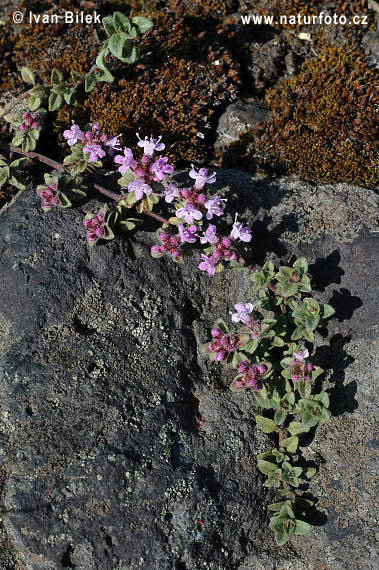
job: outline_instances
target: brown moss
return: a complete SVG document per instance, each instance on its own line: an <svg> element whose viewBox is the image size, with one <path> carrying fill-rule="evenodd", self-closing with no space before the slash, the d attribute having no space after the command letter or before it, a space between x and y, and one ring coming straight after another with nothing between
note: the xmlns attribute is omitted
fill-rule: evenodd
<svg viewBox="0 0 379 570"><path fill-rule="evenodd" d="M48 25L42 24L25 25L16 36L14 42L14 61L18 66L26 65L37 72L43 80L48 78L52 68L56 67L68 75L72 69L79 72L85 72L89 70L97 54L100 43L94 33L94 27L90 25L66 25L62 23Z"/></svg>
<svg viewBox="0 0 379 570"><path fill-rule="evenodd" d="M238 1L234 0L169 0L168 4L170 9L175 13L180 16L188 15L192 16L207 17L209 16L214 17L218 17L226 15L235 11L238 9Z"/></svg>
<svg viewBox="0 0 379 570"><path fill-rule="evenodd" d="M199 161L208 158L212 144L212 127L216 125L218 115L228 103L236 98L239 79L238 68L228 52L217 44L210 46L208 42L203 41L205 32L195 24L191 25L180 19L175 19L169 15L160 15L151 34L143 39L139 46L141 57L136 66L119 66L116 62L114 71L117 79L111 86L102 84L91 93L86 102L89 121L97 120L109 134L123 134L125 144L134 146L136 141L135 133L139 131L143 135L158 134L164 137L168 155L172 160ZM56 128L61 131L70 117L64 109L58 115ZM73 119L77 118L77 110L73 110Z"/></svg>
<svg viewBox="0 0 379 570"><path fill-rule="evenodd" d="M165 8L166 0L137 0L133 1L123 0L106 0L103 4L103 9L110 12L119 11L127 15L131 14L144 16L151 17L157 15L160 9Z"/></svg>
<svg viewBox="0 0 379 570"><path fill-rule="evenodd" d="M364 55L359 49L333 46L325 46L317 57L307 60L298 74L289 79L283 80L268 93L266 100L273 110L272 118L266 125L249 133L233 150L234 155L243 145L242 158L244 166L253 154L261 166L272 167L290 173L295 173L306 179L317 181L341 181L370 186L377 184L377 159L379 147L378 124L374 121L378 97L375 89L378 85L377 74L366 64Z"/></svg>

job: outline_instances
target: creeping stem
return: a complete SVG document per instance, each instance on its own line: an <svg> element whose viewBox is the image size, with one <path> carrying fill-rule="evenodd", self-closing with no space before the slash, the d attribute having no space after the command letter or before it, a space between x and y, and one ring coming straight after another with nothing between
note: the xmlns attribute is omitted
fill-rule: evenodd
<svg viewBox="0 0 379 570"><path fill-rule="evenodd" d="M31 151L28 152L24 151L20 148L0 141L0 149L1 149L7 152L13 152L26 157L37 160L59 171L60 172L64 172L65 168L63 164L53 160L39 153ZM111 191L98 184L93 183L93 187L99 192L104 195L116 201L120 201L120 194ZM143 211L142 213L151 217L165 224L170 224L169 220L160 215L153 212Z"/></svg>

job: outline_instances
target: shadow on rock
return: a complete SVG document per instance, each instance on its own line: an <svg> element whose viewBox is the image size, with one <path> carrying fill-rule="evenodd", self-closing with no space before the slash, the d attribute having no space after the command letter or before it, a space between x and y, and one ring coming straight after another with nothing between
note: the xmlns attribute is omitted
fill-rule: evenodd
<svg viewBox="0 0 379 570"><path fill-rule="evenodd" d="M317 258L315 262L309 266L309 273L311 277L312 286L314 290L323 291L331 284L341 284L341 278L345 272L339 265L341 258L340 252L336 249L329 254L326 258Z"/></svg>
<svg viewBox="0 0 379 570"><path fill-rule="evenodd" d="M348 344L351 340L351 336L344 336L340 334L336 334L330 340L329 346L325 345L317 348L315 355L315 363L326 369L328 368L334 370L329 382L334 384L330 390L328 390L330 399L330 411L333 416L338 416L346 412L351 413L359 406L355 398L357 390L357 383L353 381L344 386L345 375L345 371L349 365L353 363L355 359L344 350L344 346Z"/></svg>
<svg viewBox="0 0 379 570"><path fill-rule="evenodd" d="M358 297L351 294L349 290L345 288L341 288L339 291L335 290L333 291L333 295L329 303L334 308L336 312L334 316L340 322L351 319L352 316L355 310L362 306L363 304L362 300Z"/></svg>

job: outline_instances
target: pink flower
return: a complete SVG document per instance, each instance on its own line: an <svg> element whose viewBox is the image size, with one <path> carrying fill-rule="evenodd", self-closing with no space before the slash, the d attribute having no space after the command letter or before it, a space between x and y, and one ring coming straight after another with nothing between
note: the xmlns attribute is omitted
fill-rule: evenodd
<svg viewBox="0 0 379 570"><path fill-rule="evenodd" d="M37 190L37 191L40 196L42 200L42 205L43 210L48 211L54 206L59 206L61 203L59 197L59 191L57 188L56 184L53 183L48 186L44 188Z"/></svg>
<svg viewBox="0 0 379 570"><path fill-rule="evenodd" d="M165 157L161 157L154 162L151 167L151 171L153 174L153 181L160 182L166 178L166 174L172 174L174 170L172 165L167 164L169 158Z"/></svg>
<svg viewBox="0 0 379 570"><path fill-rule="evenodd" d="M208 176L208 172L206 168L200 168L198 172L195 169L194 165L191 163L191 169L188 175L195 180L195 187L198 189L202 189L206 183L211 184L216 181L216 171L209 175Z"/></svg>
<svg viewBox="0 0 379 570"><path fill-rule="evenodd" d="M120 144L119 138L120 137L117 136L109 138L107 142L105 142L105 146L109 148L108 149L110 156L114 156L115 151L122 151L122 147L121 149Z"/></svg>
<svg viewBox="0 0 379 570"><path fill-rule="evenodd" d="M215 360L220 362L224 361L228 358L229 354L235 352L240 344L240 338L238 334L232 333L222 333L218 328L213 328L211 333L212 335L212 341L207 345L206 349L208 353L215 353Z"/></svg>
<svg viewBox="0 0 379 570"><path fill-rule="evenodd" d="M309 352L306 348L303 351L295 350L293 354L294 356L294 360L292 360L290 364L292 368L292 373L291 377L293 382L306 381L310 381L310 377L308 373L313 369L313 365L311 363L307 363L306 359L309 357Z"/></svg>
<svg viewBox="0 0 379 570"><path fill-rule="evenodd" d="M92 218L83 220L83 224L87 230L87 240L91 243L96 241L105 234L106 229L107 225L102 213L96 213Z"/></svg>
<svg viewBox="0 0 379 570"><path fill-rule="evenodd" d="M139 136L139 133L135 133L139 139L138 146L144 149L144 152L145 156L152 157L155 151L160 151L164 149L165 147L164 143L160 142L162 137L161 136L156 139L151 136L149 140L145 136L145 140L141 140Z"/></svg>
<svg viewBox="0 0 379 570"><path fill-rule="evenodd" d="M230 236L233 240L235 240L239 239L244 242L250 242L252 238L251 232L251 228L246 226L245 228L241 222L237 222L237 218L238 214L236 214L235 220Z"/></svg>
<svg viewBox="0 0 379 570"><path fill-rule="evenodd" d="M124 155L116 155L114 158L114 162L121 165L118 169L118 171L122 174L124 174L129 168L134 169L137 165L137 163L133 157L133 153L131 149L129 148L124 148Z"/></svg>
<svg viewBox="0 0 379 570"><path fill-rule="evenodd" d="M175 198L179 198L180 196L180 190L176 182L172 181L163 191L165 198L166 203L171 203Z"/></svg>
<svg viewBox="0 0 379 570"><path fill-rule="evenodd" d="M222 202L226 201L226 199L222 199L217 196L216 197L205 202L205 207L208 211L207 212L206 217L208 220L212 219L214 215L220 216L223 215L224 211L222 206Z"/></svg>
<svg viewBox="0 0 379 570"><path fill-rule="evenodd" d="M177 210L176 215L179 218L184 218L187 223L192 224L194 219L195 220L200 220L202 217L202 213L193 205L189 203Z"/></svg>
<svg viewBox="0 0 379 570"><path fill-rule="evenodd" d="M143 198L144 194L147 196L152 194L152 188L142 180L140 178L129 183L128 187L128 191L130 192L134 191L136 200L140 200Z"/></svg>
<svg viewBox="0 0 379 570"><path fill-rule="evenodd" d="M234 305L234 306L237 312L235 313L229 313L233 316L231 317L233 322L241 322L246 325L250 322L250 314L253 310L254 308L253 304L249 303L248 303L244 305L240 303L238 303Z"/></svg>
<svg viewBox="0 0 379 570"><path fill-rule="evenodd" d="M174 259L179 259L181 254L180 249L181 242L179 236L171 236L165 232L160 232L159 236L163 245L154 245L151 249L151 253L153 257L160 257L166 253L170 254Z"/></svg>
<svg viewBox="0 0 379 570"><path fill-rule="evenodd" d="M201 257L203 261L198 265L199 269L203 271L207 271L209 276L213 276L214 275L216 270L215 268L218 262L218 260L211 257L207 257L205 254L201 254Z"/></svg>
<svg viewBox="0 0 379 570"><path fill-rule="evenodd" d="M192 225L187 228L182 224L179 224L178 228L179 232L179 235L182 243L195 243L197 239L196 230L197 232L197 227L194 225Z"/></svg>
<svg viewBox="0 0 379 570"><path fill-rule="evenodd" d="M83 141L84 139L84 135L78 125L73 122L72 125L71 129L65 130L63 133L64 138L66 139L69 146L73 146L74 145L79 141Z"/></svg>
<svg viewBox="0 0 379 570"><path fill-rule="evenodd" d="M267 370L265 366L262 364L255 365L255 364L250 365L247 360L241 362L237 369L239 374L234 380L232 386L240 390L247 388L249 388L255 391L259 391L262 385L261 382L262 377L266 374Z"/></svg>
<svg viewBox="0 0 379 570"><path fill-rule="evenodd" d="M296 361L300 362L304 362L305 359L309 357L309 351L306 349L302 351L294 351L293 355L294 355Z"/></svg>
<svg viewBox="0 0 379 570"><path fill-rule="evenodd" d="M20 130L24 132L26 131L33 130L39 130L40 126L39 122L40 114L39 112L30 113L28 112L24 112L22 116L23 116L23 120L19 127Z"/></svg>
<svg viewBox="0 0 379 570"><path fill-rule="evenodd" d="M104 150L100 144L91 142L89 140L83 148L83 154L90 154L90 161L92 162L96 162L101 158L103 158L106 154Z"/></svg>
<svg viewBox="0 0 379 570"><path fill-rule="evenodd" d="M208 228L204 233L202 237L201 235L200 242L203 244L209 243L210 244L214 244L218 241L216 226L212 224L211 223L208 227Z"/></svg>

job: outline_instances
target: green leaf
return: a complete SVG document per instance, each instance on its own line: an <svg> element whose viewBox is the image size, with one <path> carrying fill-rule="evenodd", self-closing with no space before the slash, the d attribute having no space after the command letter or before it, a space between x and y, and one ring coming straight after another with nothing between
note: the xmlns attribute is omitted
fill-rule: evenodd
<svg viewBox="0 0 379 570"><path fill-rule="evenodd" d="M118 32L129 32L131 28L131 24L129 18L117 10L113 15L113 25L117 33Z"/></svg>
<svg viewBox="0 0 379 570"><path fill-rule="evenodd" d="M74 70L71 71L71 76L73 81L76 82L80 81L84 76L83 74Z"/></svg>
<svg viewBox="0 0 379 570"><path fill-rule="evenodd" d="M295 522L295 529L294 534L298 535L302 535L306 534L312 530L312 525L304 521L296 519Z"/></svg>
<svg viewBox="0 0 379 570"><path fill-rule="evenodd" d="M294 331L291 337L291 340L299 340L303 338L304 337L305 329L306 328L301 325L298 325L296 329Z"/></svg>
<svg viewBox="0 0 379 570"><path fill-rule="evenodd" d="M257 339L251 339L251 340L241 347L241 349L250 354L253 354L257 348L259 343Z"/></svg>
<svg viewBox="0 0 379 570"><path fill-rule="evenodd" d="M280 516L282 517L291 518L295 518L294 512L293 511L289 503L286 501L282 506L280 509Z"/></svg>
<svg viewBox="0 0 379 570"><path fill-rule="evenodd" d="M133 26L137 28L138 33L141 34L145 33L150 30L153 26L153 22L150 20L146 18L139 16L135 16L137 17L133 17L131 21Z"/></svg>
<svg viewBox="0 0 379 570"><path fill-rule="evenodd" d="M283 347L285 343L284 343L283 339L278 336L275 336L272 341L271 344L272 346L279 347Z"/></svg>
<svg viewBox="0 0 379 570"><path fill-rule="evenodd" d="M136 227L142 223L143 223L141 219L133 218L127 218L119 223L127 228L127 230L132 230Z"/></svg>
<svg viewBox="0 0 379 570"><path fill-rule="evenodd" d="M277 471L277 465L268 461L262 460L258 460L257 465L258 463L258 468L263 474L268 475L273 472Z"/></svg>
<svg viewBox="0 0 379 570"><path fill-rule="evenodd" d="M324 319L328 318L334 314L335 313L335 309L331 306L327 304L322 304L321 307L321 314Z"/></svg>
<svg viewBox="0 0 379 570"><path fill-rule="evenodd" d="M298 441L299 441L297 436L292 436L292 437L282 440L281 445L283 447L290 453L295 453L297 449L298 445Z"/></svg>
<svg viewBox="0 0 379 570"><path fill-rule="evenodd" d="M310 285L310 280L308 276L304 275L301 280L300 284L299 285L299 290L302 292L310 293L312 290L311 283Z"/></svg>
<svg viewBox="0 0 379 570"><path fill-rule="evenodd" d="M128 40L128 41L123 44L122 55L122 56L118 58L123 62L131 64L136 62L134 61L137 61L138 57L138 53L136 47L134 43Z"/></svg>
<svg viewBox="0 0 379 570"><path fill-rule="evenodd" d="M63 96L65 93L67 89L67 87L65 83L59 83L52 88L52 93Z"/></svg>
<svg viewBox="0 0 379 570"><path fill-rule="evenodd" d="M24 140L24 135L20 133L17 133L13 139L12 138L11 144L15 146L21 146Z"/></svg>
<svg viewBox="0 0 379 570"><path fill-rule="evenodd" d="M67 196L63 193L61 192L59 196L62 208L68 208L72 205L70 201Z"/></svg>
<svg viewBox="0 0 379 570"><path fill-rule="evenodd" d="M291 434L292 436L301 434L309 432L309 427L306 426L301 422L294 421L289 424L288 430Z"/></svg>
<svg viewBox="0 0 379 570"><path fill-rule="evenodd" d="M298 259L293 263L293 267L295 267L301 269L302 272L305 273L308 271L308 265L307 261L305 257L302 257Z"/></svg>
<svg viewBox="0 0 379 570"><path fill-rule="evenodd" d="M55 111L59 109L62 105L63 103L63 99L62 95L52 92L49 97L48 104L49 111Z"/></svg>
<svg viewBox="0 0 379 570"><path fill-rule="evenodd" d="M10 163L10 167L16 169L22 169L26 167L29 163L29 158L25 157L14 160Z"/></svg>
<svg viewBox="0 0 379 570"><path fill-rule="evenodd" d="M29 83L35 85L35 77L33 72L27 67L23 66L21 69L21 76L24 82Z"/></svg>
<svg viewBox="0 0 379 570"><path fill-rule="evenodd" d="M322 403L325 408L329 408L329 396L326 391L325 393L324 391L314 396L313 399Z"/></svg>
<svg viewBox="0 0 379 570"><path fill-rule="evenodd" d="M63 75L61 71L56 68L53 68L51 72L51 74L50 81L52 85L55 85L62 82L63 80Z"/></svg>
<svg viewBox="0 0 379 570"><path fill-rule="evenodd" d="M317 471L317 469L315 467L305 468L305 475L307 479L310 479L316 475Z"/></svg>
<svg viewBox="0 0 379 570"><path fill-rule="evenodd" d="M257 455L257 460L260 460L269 458L273 458L272 450L268 450L268 451L263 452Z"/></svg>
<svg viewBox="0 0 379 570"><path fill-rule="evenodd" d="M105 59L108 53L108 49L104 50L104 49L100 51L96 59L96 63L97 67L103 71L109 71L108 67L105 62Z"/></svg>
<svg viewBox="0 0 379 570"><path fill-rule="evenodd" d="M102 82L106 82L110 83L113 82L114 78L114 76L108 71L103 71L101 70L96 73L96 77L97 81Z"/></svg>
<svg viewBox="0 0 379 570"><path fill-rule="evenodd" d="M276 425L280 425L284 423L285 419L287 418L288 412L285 410L281 409L277 409L274 416L274 421Z"/></svg>
<svg viewBox="0 0 379 570"><path fill-rule="evenodd" d="M274 471L268 475L267 479L264 483L263 486L267 487L268 488L276 488L280 487L281 483L282 470L279 468L275 471Z"/></svg>
<svg viewBox="0 0 379 570"><path fill-rule="evenodd" d="M9 175L6 168L0 168L0 187L7 183L9 176Z"/></svg>
<svg viewBox="0 0 379 570"><path fill-rule="evenodd" d="M295 404L295 400L296 398L295 394L292 390L288 392L287 392L280 402L284 403L288 403L291 407L292 406Z"/></svg>
<svg viewBox="0 0 379 570"><path fill-rule="evenodd" d="M268 418L259 415L254 419L256 419L256 423L259 428L265 433L271 433L275 431L276 429L276 425L274 421Z"/></svg>
<svg viewBox="0 0 379 570"><path fill-rule="evenodd" d="M74 87L70 88L67 88L63 96L64 96L64 99L68 105L70 105L72 101L72 99L75 93L76 88Z"/></svg>
<svg viewBox="0 0 379 570"><path fill-rule="evenodd" d="M31 89L29 91L29 95L38 97L43 98L47 96L48 91L46 87L42 85L36 85Z"/></svg>
<svg viewBox="0 0 379 570"><path fill-rule="evenodd" d="M25 189L26 187L26 185L24 181L19 175L15 174L9 178L9 184L21 190Z"/></svg>
<svg viewBox="0 0 379 570"><path fill-rule="evenodd" d="M103 17L102 22L103 26L108 37L111 37L116 31L114 26L113 19L111 16L108 16L104 18Z"/></svg>
<svg viewBox="0 0 379 570"><path fill-rule="evenodd" d="M307 331L311 331L315 330L319 323L320 319L319 315L315 315L307 314L304 318L304 323L306 327Z"/></svg>
<svg viewBox="0 0 379 570"><path fill-rule="evenodd" d="M34 96L30 96L28 102L28 106L30 111L35 111L40 107L41 103L41 99L38 97Z"/></svg>
<svg viewBox="0 0 379 570"><path fill-rule="evenodd" d="M312 391L311 385L309 381L301 381L297 383L297 386L300 394L302 398L306 399L307 398L311 395L311 391Z"/></svg>
<svg viewBox="0 0 379 570"><path fill-rule="evenodd" d="M126 37L123 38L121 34L117 33L116 33L110 37L108 45L111 52L116 58L120 58L122 55L122 51L125 41L128 41Z"/></svg>
<svg viewBox="0 0 379 570"><path fill-rule="evenodd" d="M85 76L85 91L86 93L90 93L96 87L97 81L97 77L95 73L91 73Z"/></svg>
<svg viewBox="0 0 379 570"><path fill-rule="evenodd" d="M263 408L266 409L270 409L273 407L271 402L270 401L267 397L267 391L266 389L266 394L262 393L266 386L262 386L261 390L257 391L258 392L254 391L254 395L256 399L258 404Z"/></svg>
<svg viewBox="0 0 379 570"><path fill-rule="evenodd" d="M268 510L276 512L276 511L280 511L281 507L285 504L285 501L280 501L282 502L274 503L267 506Z"/></svg>
<svg viewBox="0 0 379 570"><path fill-rule="evenodd" d="M305 328L303 330L303 335L305 339L312 343L314 342L314 333L310 331Z"/></svg>

